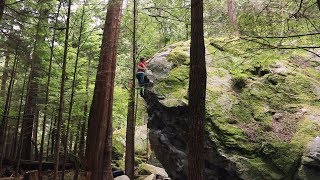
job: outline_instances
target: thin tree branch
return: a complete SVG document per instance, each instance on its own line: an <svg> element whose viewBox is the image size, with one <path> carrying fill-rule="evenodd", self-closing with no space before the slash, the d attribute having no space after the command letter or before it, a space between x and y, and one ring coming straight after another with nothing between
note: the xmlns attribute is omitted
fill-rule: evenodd
<svg viewBox="0 0 320 180"><path fill-rule="evenodd" d="M300 2L298 10L293 14L291 15L295 17L296 17L296 16L300 11L302 7L303 1L304 0L300 0Z"/></svg>
<svg viewBox="0 0 320 180"><path fill-rule="evenodd" d="M320 35L320 32L313 32L315 33L300 34L293 35L283 36L248 36L251 38L257 38L272 39L283 39L287 38L300 37L309 36Z"/></svg>
<svg viewBox="0 0 320 180"><path fill-rule="evenodd" d="M288 49L286 50L300 49L311 53L319 57L320 57L320 55L319 55L316 53L308 49L319 49L320 47L320 46L302 46L288 47L288 46L286 47L281 45L277 46L257 41L259 40L249 39L245 37L241 37L239 38L250 42L251 42L259 44L263 46L264 46L268 47L265 49Z"/></svg>

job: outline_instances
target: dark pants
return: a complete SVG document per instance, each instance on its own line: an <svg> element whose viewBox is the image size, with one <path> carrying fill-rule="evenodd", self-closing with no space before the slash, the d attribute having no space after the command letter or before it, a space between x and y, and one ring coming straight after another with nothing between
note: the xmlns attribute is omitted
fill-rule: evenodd
<svg viewBox="0 0 320 180"><path fill-rule="evenodd" d="M143 73L138 73L137 72L136 77L138 80L140 86L145 86L150 83L150 81L148 77Z"/></svg>
<svg viewBox="0 0 320 180"><path fill-rule="evenodd" d="M136 73L136 78L138 79L139 85L139 86L143 86L144 84L144 80L145 76L143 72L142 73L140 72L138 73Z"/></svg>
<svg viewBox="0 0 320 180"><path fill-rule="evenodd" d="M138 82L140 87L144 87L146 88L148 85L150 81L147 76L143 73L139 72L141 73L137 73L136 76L137 80L138 78ZM141 88L140 91L140 95L143 96L144 94L144 92L143 88Z"/></svg>

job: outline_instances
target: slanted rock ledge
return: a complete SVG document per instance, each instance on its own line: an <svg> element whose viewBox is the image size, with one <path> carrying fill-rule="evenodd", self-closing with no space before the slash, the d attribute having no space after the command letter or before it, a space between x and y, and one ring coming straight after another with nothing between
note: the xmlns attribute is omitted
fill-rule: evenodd
<svg viewBox="0 0 320 180"><path fill-rule="evenodd" d="M187 148L188 132L187 117L188 111L187 106L167 107L161 104L158 99L157 95L149 91L145 91L145 96L149 117L148 123L150 143L151 143L152 149L155 153L157 158L162 164L169 175L172 179L181 180L187 179L186 175L187 173ZM208 141L205 149L206 165L205 173L206 179L224 179L226 180L231 179L235 180L240 178L235 172L235 164L212 148L212 142Z"/></svg>

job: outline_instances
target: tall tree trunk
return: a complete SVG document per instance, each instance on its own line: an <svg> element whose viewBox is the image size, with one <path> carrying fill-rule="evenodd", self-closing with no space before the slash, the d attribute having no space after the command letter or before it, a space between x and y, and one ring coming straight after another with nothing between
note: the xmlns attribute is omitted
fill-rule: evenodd
<svg viewBox="0 0 320 180"><path fill-rule="evenodd" d="M12 156L14 160L15 158L15 161L17 157L18 143L18 134L20 123L21 118L21 114L23 103L25 88L26 87L27 75L28 73L26 72L25 74L22 88L21 93L19 105L18 115L17 118L17 122L15 128L14 140L13 145Z"/></svg>
<svg viewBox="0 0 320 180"><path fill-rule="evenodd" d="M86 95L85 103L83 108L84 110L84 116L83 120L81 124L81 128L80 132L81 132L80 136L79 147L79 159L80 157L81 161L84 161L84 157L85 141L86 126L87 122L88 114L88 109L89 91L89 83L91 62L93 59L93 53L91 48L88 57L89 59L87 69L86 85L85 89L86 91L85 95Z"/></svg>
<svg viewBox="0 0 320 180"><path fill-rule="evenodd" d="M9 58L8 52L6 52L5 59L4 69L3 72L1 80L1 91L0 94L1 92L0 96L2 97L5 97L6 87L7 80L8 78L9 66L9 62L10 56Z"/></svg>
<svg viewBox="0 0 320 180"><path fill-rule="evenodd" d="M65 39L63 60L62 71L61 79L60 96L59 107L58 111L57 128L56 136L55 155L55 165L54 178L55 180L60 179L58 175L59 165L60 144L61 130L61 126L63 117L64 107L64 93L65 89L66 73L66 65L68 49L69 31L70 18L71 8L71 0L68 0L68 8L66 26L66 30Z"/></svg>
<svg viewBox="0 0 320 180"><path fill-rule="evenodd" d="M32 136L32 140L34 147L32 153L34 155L33 159L36 160L38 160L37 157L38 159L38 155L37 152L38 154L37 150L38 152L37 145L37 141L39 122L39 110L37 110L36 113L34 121L34 124Z"/></svg>
<svg viewBox="0 0 320 180"><path fill-rule="evenodd" d="M54 119L54 123L51 134L51 143L52 141L51 146L51 155L53 155L54 154L55 140L57 128L57 116L55 116Z"/></svg>
<svg viewBox="0 0 320 180"><path fill-rule="evenodd" d="M62 179L64 179L65 167L66 159L68 155L68 148L67 150L68 144L68 137L70 129L70 125L72 113L73 106L75 93L76 87L76 83L78 63L79 59L81 42L82 38L83 27L84 23L84 18L85 10L84 5L82 9L81 21L80 26L78 42L77 47L76 59L74 67L73 77L72 84L71 96L69 106L68 118L67 123L67 128L65 137L64 154L66 155L64 155L62 175ZM86 2L85 3L86 5Z"/></svg>
<svg viewBox="0 0 320 180"><path fill-rule="evenodd" d="M84 162L84 158L85 140L85 136L87 120L88 112L88 96L89 86L90 70L91 62L93 58L92 49L90 49L90 54L89 52L88 58L87 73L85 91L86 91L85 95L85 101L83 109L84 117L79 123L79 129L80 133L79 142L79 148L76 149L76 147L75 147L75 151L78 150L78 156L81 162ZM76 171L74 176L74 180L78 180L79 170L79 166L76 166ZM85 7L84 5L83 9Z"/></svg>
<svg viewBox="0 0 320 180"><path fill-rule="evenodd" d="M113 179L112 174L111 163L112 141L112 113L113 97L117 50L120 25L122 0L109 0L103 35L98 68L96 79L93 99L90 111L88 127L88 134L86 150L86 163L87 179L92 180Z"/></svg>
<svg viewBox="0 0 320 180"><path fill-rule="evenodd" d="M10 157L12 146L13 139L12 134L12 130L13 128L9 126L8 125L7 130L6 136L7 136L5 144L6 144L5 154L4 154L5 156L3 157L8 157L6 158L10 159ZM10 100L11 102L11 97ZM12 98L12 95L11 96Z"/></svg>
<svg viewBox="0 0 320 180"><path fill-rule="evenodd" d="M227 0L228 11L228 15L230 23L233 29L233 35L238 36L239 34L238 24L236 15L235 6L235 0Z"/></svg>
<svg viewBox="0 0 320 180"><path fill-rule="evenodd" d="M189 126L190 130L188 146L189 150L188 159L188 180L204 180L204 131L205 109L206 81L206 74L205 51L203 29L203 0L191 0L191 36L190 59L189 84L188 98L189 96Z"/></svg>
<svg viewBox="0 0 320 180"><path fill-rule="evenodd" d="M33 52L31 66L31 71L29 77L30 81L28 89L28 92L26 100L26 107L24 112L22 126L23 136L22 153L21 158L30 160L31 158L31 149L32 131L34 124L34 120L37 110L38 83L39 83L37 79L39 78L40 65L41 61L39 51L39 43L40 41L44 41L46 35L42 32L41 28L42 29L41 25L45 20L47 16L48 10L44 9L41 9L40 12L39 19L37 25L36 35L34 44L33 48ZM39 2L42 3L44 2Z"/></svg>
<svg viewBox="0 0 320 180"><path fill-rule="evenodd" d="M70 131L69 136L69 143L68 144L70 152L73 146L73 133L74 132Z"/></svg>
<svg viewBox="0 0 320 180"><path fill-rule="evenodd" d="M127 176L131 179L134 179L134 146L135 126L135 83L136 55L136 13L137 15L136 6L136 0L134 0L133 11L133 21L132 52L133 56L132 67L132 78L130 84L130 94L128 104L127 120L126 137L126 145L125 164L125 172Z"/></svg>
<svg viewBox="0 0 320 180"><path fill-rule="evenodd" d="M11 72L11 76L9 86L11 86L11 88L9 96L9 102L7 119L7 123L6 136L4 144L5 144L5 151L4 155L9 158L10 156L12 145L12 143L9 143L13 141L12 136L10 134L10 129L12 129L8 124L10 114L11 102L12 102L13 88L15 83L16 77L16 71L17 65L19 60L17 58L16 62L17 61L15 65L15 70ZM17 57L18 56L17 51L15 57ZM11 80L12 78L13 82L11 82Z"/></svg>
<svg viewBox="0 0 320 180"><path fill-rule="evenodd" d="M10 80L9 85L7 92L5 104L4 109L4 111L2 115L2 120L0 126L1 124L0 131L0 147L1 152L0 163L0 169L2 169L3 159L5 158L6 150L7 133L8 123L8 118L10 110L10 103L12 94L13 84L14 86L14 81L18 59L19 42L18 42L15 53L14 62L12 67Z"/></svg>
<svg viewBox="0 0 320 180"><path fill-rule="evenodd" d="M19 141L17 149L17 156L16 160L17 159L15 175L13 176L18 177L19 175L20 166L22 155L22 148L24 139L23 138L24 134L24 130L25 130L22 126L21 129L21 133L20 131ZM30 70L27 84L26 95L27 95L25 99L24 112L25 112L27 108L26 105L26 101L28 97L27 97L29 93L31 80L30 77L31 77L31 73L32 71L30 67ZM22 125L23 127L23 124Z"/></svg>
<svg viewBox="0 0 320 180"><path fill-rule="evenodd" d="M51 117L50 122L50 126L48 134L47 144L46 151L46 160L48 160L49 153L50 151L50 142L51 138L53 129L53 123L55 118L53 117ZM51 145L53 142L51 141L52 142Z"/></svg>
<svg viewBox="0 0 320 180"><path fill-rule="evenodd" d="M1 21L3 14L5 6L5 0L0 0L0 23Z"/></svg>
<svg viewBox="0 0 320 180"><path fill-rule="evenodd" d="M73 154L77 156L78 154L78 147L80 132L81 128L81 124L79 121L77 128L76 134L76 138L74 142L73 150ZM71 151L71 148L70 149Z"/></svg>
<svg viewBox="0 0 320 180"><path fill-rule="evenodd" d="M42 133L40 146L39 165L38 169L39 171L39 180L41 175L42 169L43 156L44 146L44 141L45 135L47 116L48 107L49 97L49 90L51 79L52 64L54 52L54 44L56 37L56 28L58 23L58 19L60 12L62 1L59 1L59 3L56 16L55 18L55 22L53 32L50 49L50 53L49 64L48 72L47 76L48 76L46 85L46 89L45 94L46 94L45 101L44 114L42 128ZM53 120L51 118L51 125ZM49 133L51 132L50 130Z"/></svg>

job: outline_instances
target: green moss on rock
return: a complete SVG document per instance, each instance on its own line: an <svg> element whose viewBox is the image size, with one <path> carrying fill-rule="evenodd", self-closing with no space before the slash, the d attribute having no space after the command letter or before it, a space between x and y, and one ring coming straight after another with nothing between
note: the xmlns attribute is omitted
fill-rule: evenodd
<svg viewBox="0 0 320 180"><path fill-rule="evenodd" d="M320 127L317 123L312 121L309 119L305 119L299 122L298 123L298 129L291 141L294 145L302 147L306 147L309 142L314 138L318 136L320 136Z"/></svg>
<svg viewBox="0 0 320 180"><path fill-rule="evenodd" d="M304 113L300 112L304 108L320 109L320 103L320 72L313 67L319 67L316 62L300 69L295 63L306 60L308 56L300 51L281 51L275 50L265 51L257 50L256 44L246 43L240 40L235 41L224 38L206 40L207 56L207 85L206 108L207 112L206 127L211 141L215 144L216 148L226 153L225 155L233 158L239 168L249 173L247 177L256 177L256 179L277 179L290 178L294 173L307 143L320 134L320 125L307 117L319 113L314 110ZM166 78L156 82L154 89L159 94L163 95L166 99L162 101L165 105L176 106L182 103L187 104L187 95L189 68L188 46L184 42L174 48L166 59L174 64L174 68L168 73ZM282 115L277 118L276 113ZM256 55L250 55L253 51ZM285 133L285 137L280 136Z"/></svg>
<svg viewBox="0 0 320 180"><path fill-rule="evenodd" d="M265 161L272 165L282 172L284 174L292 174L296 168L302 154L301 147L297 146L293 144L280 142L278 141L275 141L271 142L266 142L262 144L260 151L261 156L265 159Z"/></svg>
<svg viewBox="0 0 320 180"><path fill-rule="evenodd" d="M184 65L189 65L190 61L188 49L184 49L183 47L181 47L173 49L169 55L167 57L167 61L172 62L174 65L174 67Z"/></svg>
<svg viewBox="0 0 320 180"><path fill-rule="evenodd" d="M284 177L284 175L279 171L271 165L267 163L262 159L257 157L253 158L245 158L239 157L240 161L240 169L243 168L246 170L246 174L242 175L244 176L244 179L253 179L251 178L257 179L274 180L279 179L283 179Z"/></svg>
<svg viewBox="0 0 320 180"><path fill-rule="evenodd" d="M188 82L189 70L188 66L182 65L171 70L165 79L162 80L156 83L154 90L159 94L165 96L167 100L163 103L169 106L175 106L180 104L183 102L188 102L184 99L187 99L187 92Z"/></svg>

